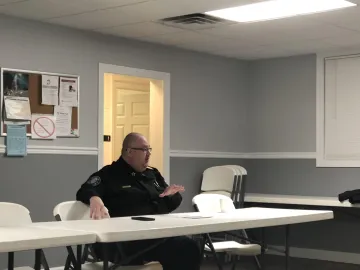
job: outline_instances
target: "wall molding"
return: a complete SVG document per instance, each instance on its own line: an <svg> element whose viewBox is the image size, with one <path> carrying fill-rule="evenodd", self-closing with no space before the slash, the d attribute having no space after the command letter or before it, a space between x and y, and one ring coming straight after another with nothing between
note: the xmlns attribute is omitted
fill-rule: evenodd
<svg viewBox="0 0 360 270"><path fill-rule="evenodd" d="M310 152L258 152L254 153L236 152L228 152L206 151L199 151L177 150L170 150L170 157L177 157L200 158L220 158L247 159L316 159L316 153ZM94 147L81 147L59 146L45 146L29 145L27 151L28 149L28 154L53 154L76 155L98 155L98 148ZM0 145L0 153L5 153L6 149L6 145Z"/></svg>
<svg viewBox="0 0 360 270"><path fill-rule="evenodd" d="M55 154L60 155L58 154L67 155L98 155L98 149L95 147L80 147L58 146L43 146L29 145L27 149L27 153L30 154ZM4 145L0 145L0 153L5 153L6 151L6 146Z"/></svg>
<svg viewBox="0 0 360 270"><path fill-rule="evenodd" d="M360 265L360 257L358 253L354 253L335 251L326 250L310 249L304 248L290 247L290 257L297 258L311 259L315 260L328 261L342 263L355 264ZM285 254L272 251L268 251L268 254L282 256ZM271 246L277 249L281 249L284 250L284 246Z"/></svg>
<svg viewBox="0 0 360 270"><path fill-rule="evenodd" d="M316 152L255 152L251 153L241 152L227 152L205 151L199 151L177 150L170 150L170 157L178 157L201 158L223 158L246 159L316 159Z"/></svg>

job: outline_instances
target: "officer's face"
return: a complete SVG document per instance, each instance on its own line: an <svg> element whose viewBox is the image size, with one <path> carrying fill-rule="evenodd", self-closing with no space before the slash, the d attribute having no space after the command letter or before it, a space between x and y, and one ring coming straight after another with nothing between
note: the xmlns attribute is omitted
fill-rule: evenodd
<svg viewBox="0 0 360 270"><path fill-rule="evenodd" d="M149 165L150 153L149 149L150 147L147 141L144 137L141 137L133 144L131 154L133 162L133 166L134 165L140 170L144 170Z"/></svg>

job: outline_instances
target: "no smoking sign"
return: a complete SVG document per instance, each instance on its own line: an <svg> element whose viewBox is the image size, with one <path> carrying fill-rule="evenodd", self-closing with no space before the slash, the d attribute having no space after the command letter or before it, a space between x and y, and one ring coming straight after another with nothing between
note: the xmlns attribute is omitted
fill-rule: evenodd
<svg viewBox="0 0 360 270"><path fill-rule="evenodd" d="M55 116L51 115L32 115L31 130L33 140L34 139L55 139L56 137L56 131Z"/></svg>

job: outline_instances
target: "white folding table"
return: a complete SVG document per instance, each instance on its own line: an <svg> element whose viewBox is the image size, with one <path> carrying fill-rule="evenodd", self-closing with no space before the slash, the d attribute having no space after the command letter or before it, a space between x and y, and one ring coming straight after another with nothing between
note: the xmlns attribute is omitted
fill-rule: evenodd
<svg viewBox="0 0 360 270"><path fill-rule="evenodd" d="M0 227L0 252L9 254L8 259L8 269L13 270L14 266L14 252L30 250L35 250L35 270L40 270L41 264L41 250L47 248L77 245L77 259L73 254L72 260L79 270L81 267L81 247L85 244L92 244L96 242L96 235L93 233L84 231L64 229L51 229L28 226L20 226L18 227Z"/></svg>
<svg viewBox="0 0 360 270"><path fill-rule="evenodd" d="M96 234L96 242L103 243L120 242L138 240L153 239L187 235L205 234L210 233L232 231L244 229L257 228L286 225L286 264L288 266L289 253L288 236L290 224L312 222L330 219L334 217L332 211L294 210L251 207L236 210L230 213L226 213L210 214L201 218L202 213L189 213L147 216L155 218L155 221L140 221L131 219L131 217L126 217L97 220L84 220L34 223L30 225L38 228L79 230ZM108 262L104 258L104 269L107 270L108 266Z"/></svg>

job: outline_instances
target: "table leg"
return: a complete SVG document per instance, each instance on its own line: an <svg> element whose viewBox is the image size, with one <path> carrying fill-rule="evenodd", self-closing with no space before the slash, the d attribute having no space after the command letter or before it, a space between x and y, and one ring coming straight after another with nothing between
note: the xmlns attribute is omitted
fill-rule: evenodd
<svg viewBox="0 0 360 270"><path fill-rule="evenodd" d="M36 251L35 249L35 265L34 269L36 270L40 270L41 268L41 258L42 256L41 249L37 249Z"/></svg>
<svg viewBox="0 0 360 270"><path fill-rule="evenodd" d="M289 239L290 229L290 225L286 225L285 230L285 261L286 259L285 264L285 269L288 270L289 268L290 261L289 246Z"/></svg>
<svg viewBox="0 0 360 270"><path fill-rule="evenodd" d="M8 255L8 270L13 270L14 268L14 252L9 252Z"/></svg>
<svg viewBox="0 0 360 270"><path fill-rule="evenodd" d="M77 245L77 256L76 265L75 269L77 270L81 270L82 260L82 245Z"/></svg>
<svg viewBox="0 0 360 270"><path fill-rule="evenodd" d="M108 247L107 243L104 243L102 244L103 248L102 246L103 252L103 270L108 270L109 268L108 252Z"/></svg>

